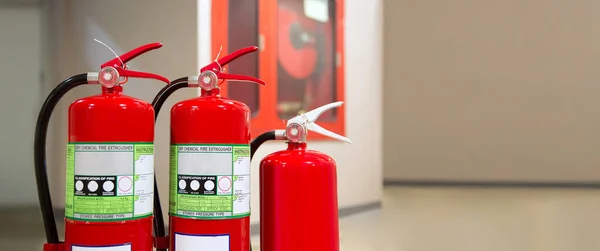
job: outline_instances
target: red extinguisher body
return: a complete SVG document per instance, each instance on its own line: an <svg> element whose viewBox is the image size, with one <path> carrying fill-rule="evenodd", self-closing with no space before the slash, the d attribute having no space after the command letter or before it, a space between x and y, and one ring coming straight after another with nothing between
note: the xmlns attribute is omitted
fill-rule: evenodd
<svg viewBox="0 0 600 251"><path fill-rule="evenodd" d="M154 167L153 163L154 113L152 105L142 100L123 95L121 86L117 86L109 90L103 88L103 94L79 99L69 106L67 162L66 216L65 251L80 250L84 247L120 250L147 251L153 250L152 217Z"/></svg>
<svg viewBox="0 0 600 251"><path fill-rule="evenodd" d="M273 153L265 157L260 164L260 219L261 223L260 234L261 251L281 251L308 250L339 251L339 236L336 163L332 158L322 153L306 149L306 143L295 143L289 142L286 150Z"/></svg>
<svg viewBox="0 0 600 251"><path fill-rule="evenodd" d="M170 176L170 251L192 251L201 250L222 251L249 251L250 203L250 124L250 109L243 103L219 97L219 88L211 91L202 91L201 97L179 102L171 110L171 167Z"/></svg>

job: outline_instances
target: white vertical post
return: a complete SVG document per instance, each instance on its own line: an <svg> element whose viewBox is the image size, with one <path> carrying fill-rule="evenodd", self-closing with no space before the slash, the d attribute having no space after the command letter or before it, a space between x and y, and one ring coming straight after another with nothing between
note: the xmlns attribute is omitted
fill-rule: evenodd
<svg viewBox="0 0 600 251"><path fill-rule="evenodd" d="M211 0L198 0L197 9L197 33L198 53L197 58L198 66L196 67L198 70L212 61L211 48ZM199 96L202 89L198 88L198 94Z"/></svg>

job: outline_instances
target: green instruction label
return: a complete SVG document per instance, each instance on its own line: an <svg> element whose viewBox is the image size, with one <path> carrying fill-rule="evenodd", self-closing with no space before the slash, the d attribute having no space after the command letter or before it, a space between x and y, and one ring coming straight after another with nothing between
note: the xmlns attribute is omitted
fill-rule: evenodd
<svg viewBox="0 0 600 251"><path fill-rule="evenodd" d="M199 218L236 218L248 216L250 212L250 145L236 145L216 144L214 145L172 145L170 151L170 214L182 217Z"/></svg>
<svg viewBox="0 0 600 251"><path fill-rule="evenodd" d="M106 144L84 143L69 143L67 147L66 196L66 217L70 219L90 221L117 221L147 217L152 214L154 181L154 147L152 143L112 143Z"/></svg>

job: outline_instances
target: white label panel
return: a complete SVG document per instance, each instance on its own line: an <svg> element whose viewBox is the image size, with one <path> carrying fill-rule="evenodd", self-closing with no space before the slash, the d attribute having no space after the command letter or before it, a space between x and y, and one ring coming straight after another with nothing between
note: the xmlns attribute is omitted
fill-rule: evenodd
<svg viewBox="0 0 600 251"><path fill-rule="evenodd" d="M202 236L184 235L175 233L175 249L178 251L198 251L202 250L211 251L230 251L229 242L229 235L209 236Z"/></svg>
<svg viewBox="0 0 600 251"><path fill-rule="evenodd" d="M107 151L105 152L79 151L75 150L75 175L125 175L132 174L134 165L133 158L134 158L133 145L131 145L132 148L131 152L111 152Z"/></svg>
<svg viewBox="0 0 600 251"><path fill-rule="evenodd" d="M215 175L226 175L231 174L232 170L232 153L179 153L178 160L179 164L178 169L180 174L202 175L206 174Z"/></svg>
<svg viewBox="0 0 600 251"><path fill-rule="evenodd" d="M131 244L125 244L127 245L112 246L92 247L87 247L77 246L73 245L71 249L73 251L132 251Z"/></svg>

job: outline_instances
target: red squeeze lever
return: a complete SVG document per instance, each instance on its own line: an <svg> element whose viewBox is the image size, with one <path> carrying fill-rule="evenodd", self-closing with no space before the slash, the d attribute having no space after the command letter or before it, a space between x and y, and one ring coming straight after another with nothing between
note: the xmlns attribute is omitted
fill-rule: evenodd
<svg viewBox="0 0 600 251"><path fill-rule="evenodd" d="M216 60L212 63L200 69L201 74L200 79L200 85L207 84L203 79L205 77L213 81L218 82L217 79L233 81L242 81L251 82L262 85L266 85L266 83L259 79L247 76L231 74L223 73L224 70L223 67L238 58L249 53L257 51L259 48L256 46L251 46L236 51L220 59Z"/></svg>
<svg viewBox="0 0 600 251"><path fill-rule="evenodd" d="M126 81L118 82L120 77L125 77L150 78L159 80L169 84L170 81L166 78L157 74L142 72L127 70L128 67L126 63L135 58L149 51L157 49L163 46L161 43L151 43L139 47L127 52L120 56L114 58L101 65L101 70L99 73L99 80L104 86L111 87L117 84L120 84Z"/></svg>

